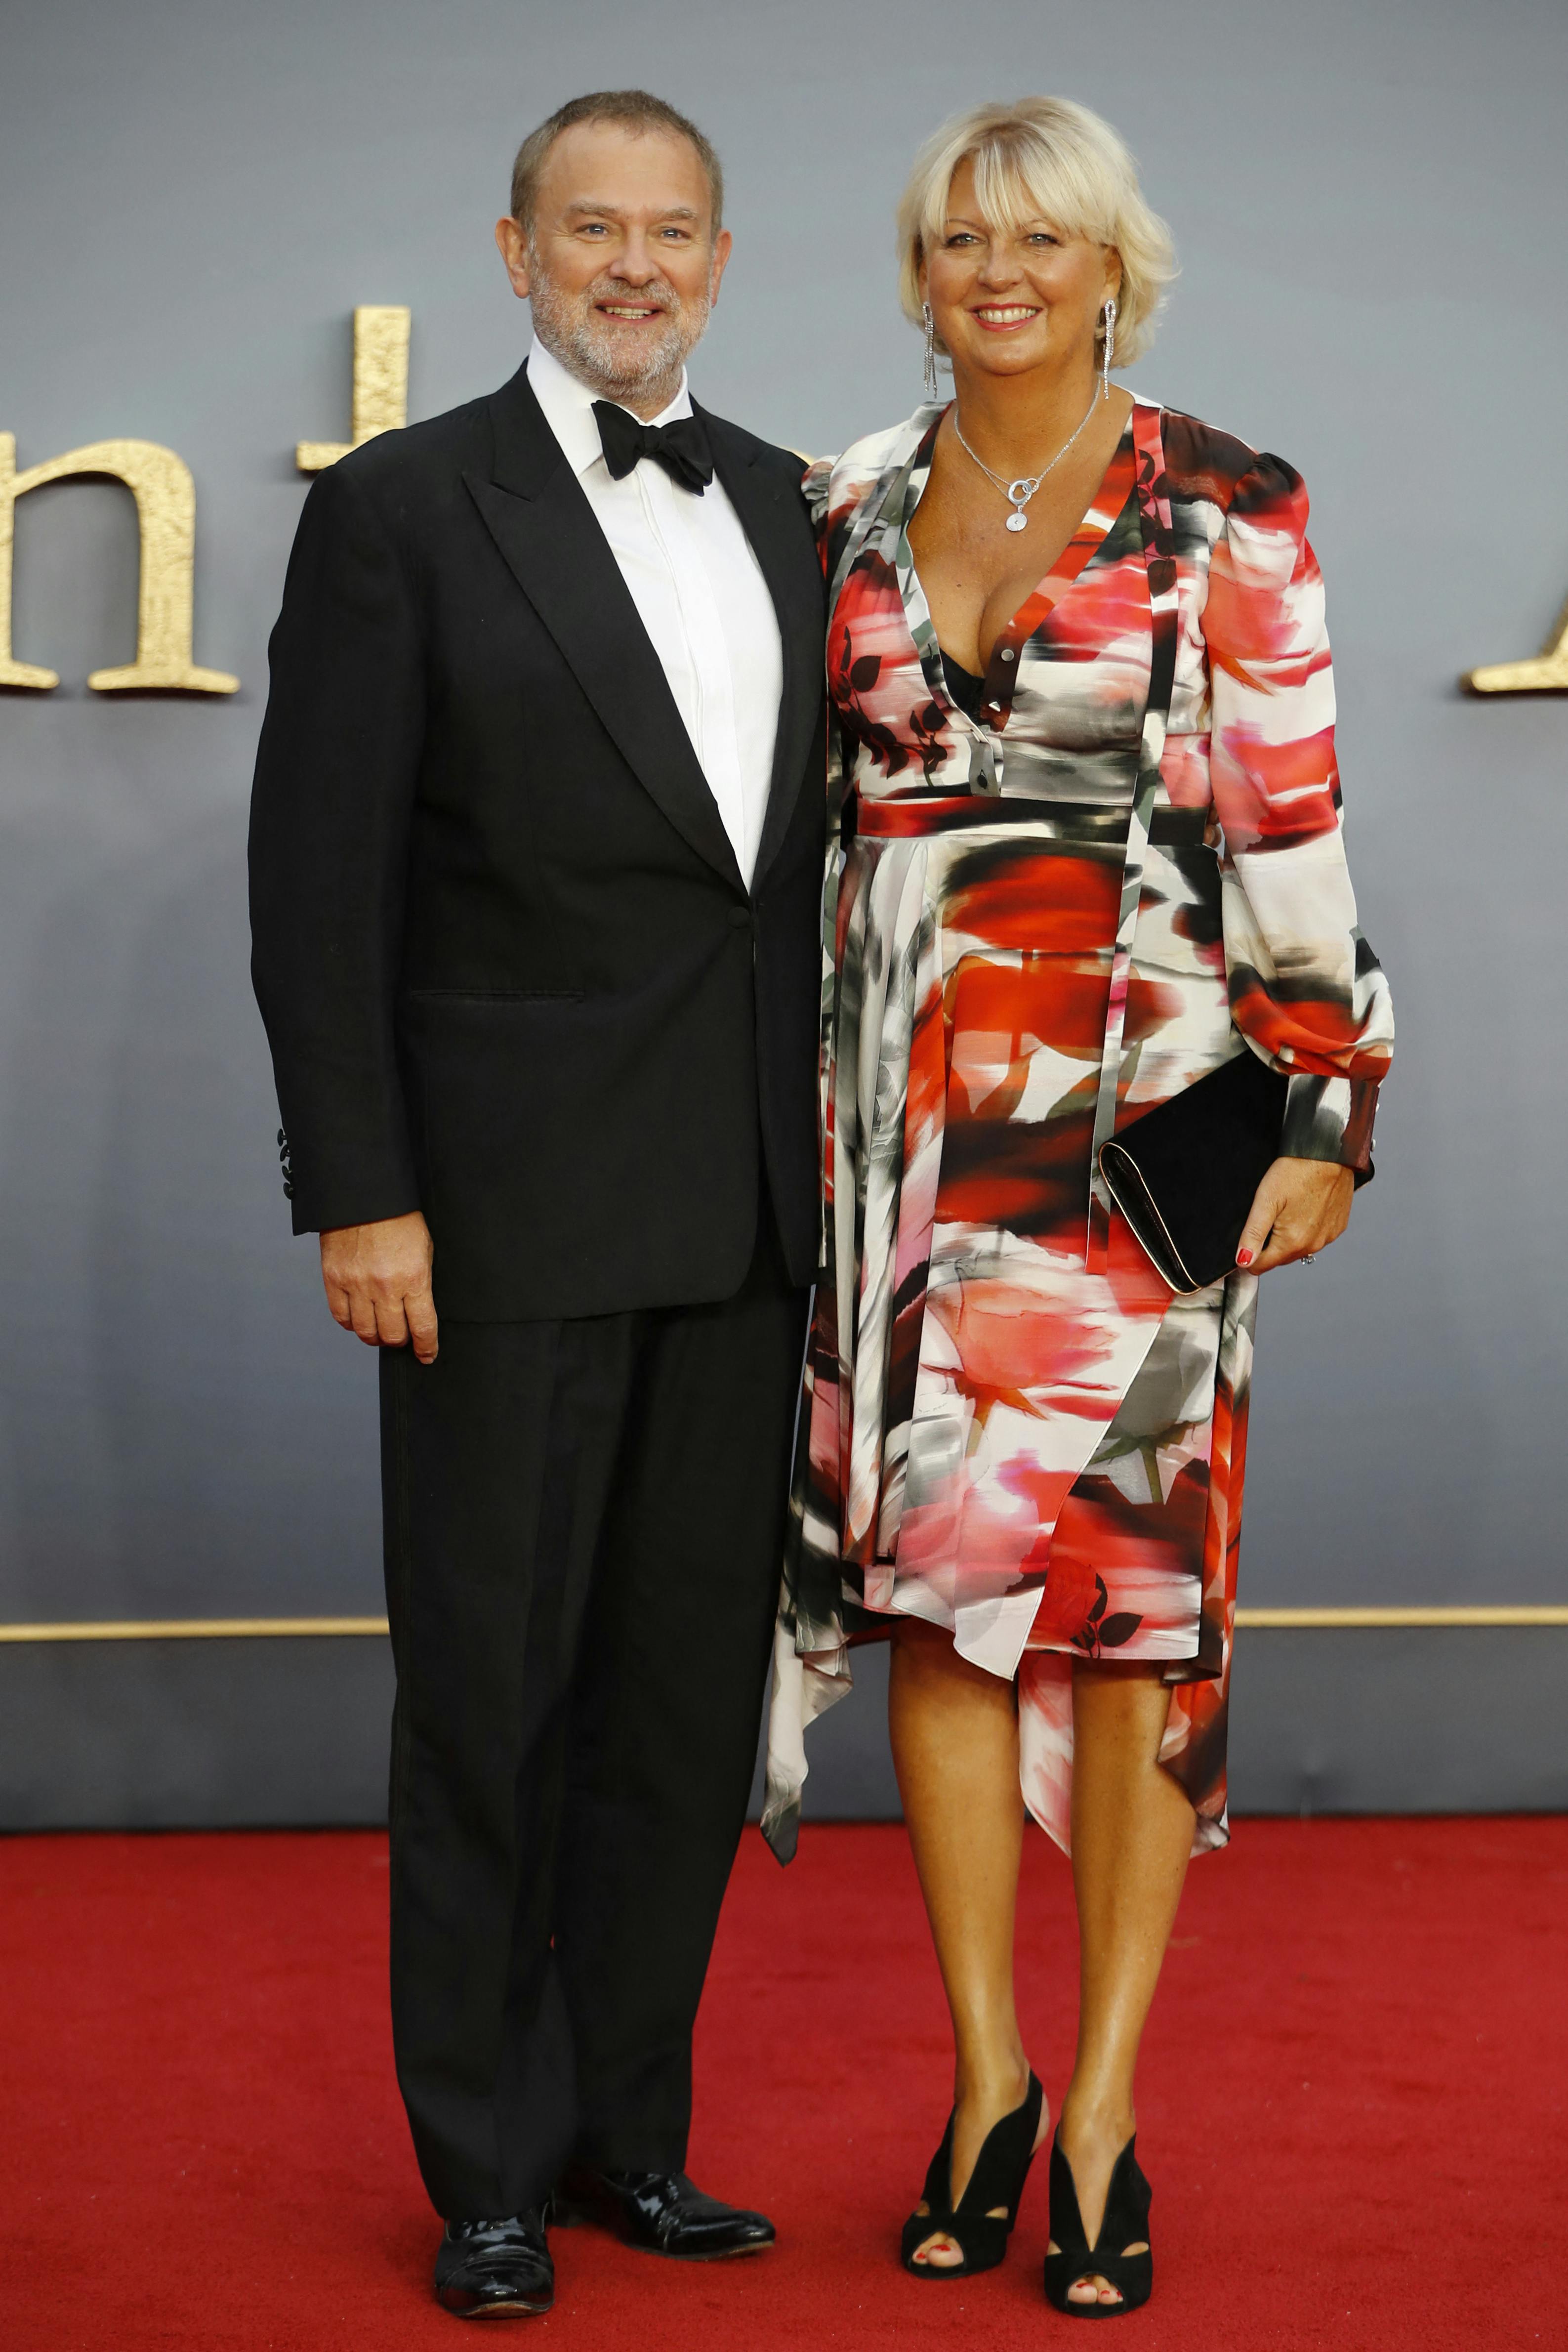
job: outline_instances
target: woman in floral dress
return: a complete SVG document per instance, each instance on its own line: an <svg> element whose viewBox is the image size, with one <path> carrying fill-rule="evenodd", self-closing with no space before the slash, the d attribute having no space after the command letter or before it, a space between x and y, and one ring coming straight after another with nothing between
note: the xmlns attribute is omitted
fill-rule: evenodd
<svg viewBox="0 0 1568 2352"><path fill-rule="evenodd" d="M1107 2317L1147 2294L1146 2189L1132 2156L1134 2064L1189 1855L1226 1842L1226 1707L1258 1276L1332 1243L1370 1165L1374 1099L1393 1044L1386 984L1359 928L1342 845L1331 671L1303 484L1285 462L1112 384L1109 368L1141 353L1170 267L1169 244L1116 134L1082 107L1035 99L957 118L923 152L901 210L904 306L953 365L954 394L813 469L830 601L829 684L834 721L824 992L824 1240L777 1659L767 1828L780 1853L793 1850L808 1720L848 1687L851 1642L892 1633L891 1728L907 1822L955 2025L955 2113L905 2236L905 2265L923 2277L959 2276L1000 2259L1030 2154L1048 2132L1012 2005L1013 1907L1025 1807L1072 1858L1082 1949L1079 2048L1052 2156L1053 2302ZM1231 1275L1176 1297L1091 1180L1098 1142L1244 1052L1288 1076L1281 1151L1260 1192Z"/></svg>

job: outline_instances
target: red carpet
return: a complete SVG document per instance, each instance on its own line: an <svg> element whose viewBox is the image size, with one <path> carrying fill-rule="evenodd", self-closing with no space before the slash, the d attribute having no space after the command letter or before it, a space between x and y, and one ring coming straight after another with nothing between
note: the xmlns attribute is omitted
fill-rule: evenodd
<svg viewBox="0 0 1568 2352"><path fill-rule="evenodd" d="M1194 1868L1145 2052L1139 2149L1155 2185L1156 2294L1111 2341L1167 2352L1568 2345L1568 2206L1563 2130L1568 1822L1546 1819L1240 1823L1233 1849ZM469 2340L427 2300L435 2233L412 2161L392 2082L383 1983L385 1845L373 1834L22 1838L1 1842L0 2341L8 2352L413 2352ZM772 2210L782 2236L775 2255L716 2270L662 2264L589 2231L557 2233L560 2299L549 2320L508 2324L505 2340L609 2352L979 2344L988 2352L1079 2339L1040 2295L1046 2182L1038 2168L1006 2270L949 2288L905 2279L893 2248L946 2108L943 2007L901 1831L809 1827L796 1867L781 1874L749 1831L727 1909L701 2029L693 2171L705 2185ZM1054 2095L1070 2058L1074 1967L1066 1866L1031 1835L1019 1941L1024 2006L1036 2063Z"/></svg>

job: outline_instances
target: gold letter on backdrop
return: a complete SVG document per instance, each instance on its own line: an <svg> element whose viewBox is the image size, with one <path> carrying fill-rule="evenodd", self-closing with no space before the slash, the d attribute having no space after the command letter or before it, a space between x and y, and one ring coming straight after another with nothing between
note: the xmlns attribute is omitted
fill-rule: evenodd
<svg viewBox="0 0 1568 2352"><path fill-rule="evenodd" d="M329 467L350 450L384 431L401 429L406 424L409 345L411 316L409 308L399 306L359 306L354 312L351 441L346 444L298 443L295 460L300 472L315 472Z"/></svg>
<svg viewBox="0 0 1568 2352"><path fill-rule="evenodd" d="M1525 660L1479 667L1463 675L1461 684L1473 694L1483 695L1549 691L1568 692L1568 604L1564 605L1552 637L1540 656Z"/></svg>
<svg viewBox="0 0 1568 2352"><path fill-rule="evenodd" d="M150 691L226 695L237 690L237 677L196 667L193 660L194 489L190 471L172 450L145 442L120 438L85 446L17 474L15 467L15 436L0 432L0 688L49 692L60 683L56 673L13 658L11 631L15 501L18 497L52 482L71 478L110 478L129 488L136 501L141 538L137 654L133 664L91 673L88 686L97 692Z"/></svg>

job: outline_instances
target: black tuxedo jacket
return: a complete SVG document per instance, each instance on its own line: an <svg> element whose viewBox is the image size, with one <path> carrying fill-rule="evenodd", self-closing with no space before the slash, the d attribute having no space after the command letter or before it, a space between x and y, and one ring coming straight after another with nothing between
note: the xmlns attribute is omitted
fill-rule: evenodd
<svg viewBox="0 0 1568 2352"><path fill-rule="evenodd" d="M784 683L769 803L749 894L658 659L590 505L540 412L524 369L496 395L363 446L319 477L306 501L271 647L271 689L256 766L250 837L253 978L274 1055L297 1233L423 1211L434 1234L437 1311L483 1321L588 1315L728 1297L747 1273L760 1196L758 1149L792 1276L809 1282L817 1258L816 1054L824 814L823 589L795 457L708 415L715 463L770 587L783 635Z"/></svg>

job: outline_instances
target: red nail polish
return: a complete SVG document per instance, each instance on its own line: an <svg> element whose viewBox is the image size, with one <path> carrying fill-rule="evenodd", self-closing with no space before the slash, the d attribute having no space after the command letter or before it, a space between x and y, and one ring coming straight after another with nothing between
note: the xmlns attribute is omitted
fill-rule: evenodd
<svg viewBox="0 0 1568 2352"><path fill-rule="evenodd" d="M1237 1264L1243 1268L1251 1265L1255 1253L1249 1249L1239 1249L1237 1255Z"/></svg>

